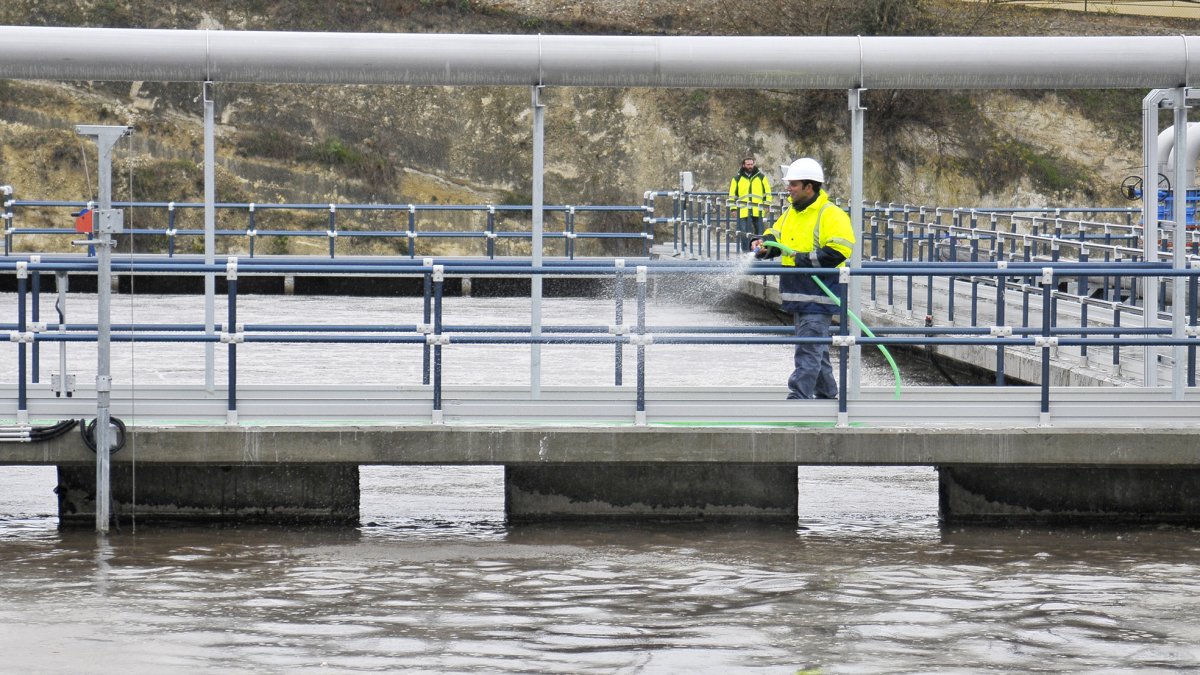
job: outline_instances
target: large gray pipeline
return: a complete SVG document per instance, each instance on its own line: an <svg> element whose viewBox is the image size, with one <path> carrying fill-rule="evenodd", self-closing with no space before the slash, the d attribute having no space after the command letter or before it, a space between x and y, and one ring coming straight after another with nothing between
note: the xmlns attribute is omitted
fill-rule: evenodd
<svg viewBox="0 0 1200 675"><path fill-rule="evenodd" d="M479 85L749 88L895 89L1168 88L1187 86L1196 79L1188 54L1200 54L1200 36L1089 37L748 37L383 34L29 27L0 27L0 79L257 82L334 84ZM748 62L745 53L758 55Z"/></svg>

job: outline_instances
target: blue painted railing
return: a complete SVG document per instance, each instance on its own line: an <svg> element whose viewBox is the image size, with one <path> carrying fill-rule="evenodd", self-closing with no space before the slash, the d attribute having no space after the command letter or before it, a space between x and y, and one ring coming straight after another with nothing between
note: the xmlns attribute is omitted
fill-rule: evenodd
<svg viewBox="0 0 1200 675"><path fill-rule="evenodd" d="M338 239L377 239L403 242L411 259L422 256L417 244L420 239L483 241L479 254L493 260L498 254L496 245L499 240L532 240L532 233L528 225L502 227L504 217L530 218L533 207L526 205L350 204L270 203L219 203L214 206L220 212L240 212L246 216L245 229L215 229L215 237L244 242L245 249L226 251L255 258L258 253L256 243L263 237L311 238L327 240L329 258L336 258ZM542 208L548 219L543 232L544 241L562 241L562 255L570 259L576 257L578 240L589 240L634 243L633 247L609 252L627 256L648 256L653 235L652 224L645 217L645 205L547 205ZM91 202L6 199L4 203L4 256L13 254L15 238L32 236L79 237L69 215L70 211L94 206ZM174 256L180 239L204 237L203 227L176 227L177 213L188 210L203 210L204 203L182 202L113 202L113 207L131 210L127 220L137 221L131 211L165 211L167 224L160 228L127 227L123 234L135 239L156 236L166 237L166 255ZM259 229L257 213L268 210L307 213L327 213L325 229ZM339 220L339 214L364 215L374 212L399 214L403 228L355 229L353 221ZM477 229L450 229L442 224L436 228L420 217L457 212L479 215L481 221ZM19 227L21 210L46 209L63 212L55 218L66 224L61 227ZM585 221L601 214L626 214L633 216L621 225L625 231L601 231ZM227 248L237 245L237 241L223 244ZM432 247L424 255L438 254Z"/></svg>
<svg viewBox="0 0 1200 675"><path fill-rule="evenodd" d="M1173 270L1163 263L1014 262L1004 266L986 262L964 263L929 261L870 262L858 269L824 270L844 278L929 276L989 279L1001 290L1012 279L1038 277L1042 282L1035 287L1044 308L1052 308L1057 280L1088 276L1185 278L1191 290L1188 304L1191 328L1185 337L1173 336L1168 328L1056 326L1052 311L1043 311L1041 326L1029 326L1027 312L1022 326L1011 326L1011 335L998 335L989 327L877 328L874 337L851 338L845 284L840 298L842 315L838 333L829 337L795 337L789 327L648 326L644 320L649 279L678 275L728 275L732 266L727 262L648 261L631 271L620 261L559 261L536 266L520 261L449 260L430 263L400 260L279 262L260 259L215 265L167 260L123 260L114 261L113 271L122 274L166 273L227 276L228 321L209 335L197 324L114 324L112 339L118 342L162 342L225 343L228 350L228 411L237 410L237 345L245 343L376 343L424 345L423 384L431 384L434 411L441 411L443 346L451 342L467 344L613 344L616 350L614 384L621 385L622 355L625 346L636 346L637 412L645 412L645 348L649 343L710 345L829 344L838 350L844 383L851 345L917 346L968 345L1041 347L1041 412L1050 413L1050 348L1055 347L1113 347L1115 356L1121 347L1188 347L1187 386L1195 387L1196 307L1196 281L1200 269ZM420 324L318 326L253 324L239 327L237 321L238 273L422 276L425 290L423 320ZM546 326L538 336L526 325L447 325L442 322L445 275L578 276L613 278L617 289L613 325ZM18 411L27 411L27 348L54 342L94 342L97 338L94 324L74 324L31 327L26 318L30 281L43 273L96 273L94 260L0 260L0 274L17 274L17 321L0 326L18 346ZM752 263L744 270L746 274L772 276L814 273L811 268L786 268L774 263ZM632 271L636 286L636 323L623 326L624 282ZM848 387L840 388L839 413L848 413Z"/></svg>

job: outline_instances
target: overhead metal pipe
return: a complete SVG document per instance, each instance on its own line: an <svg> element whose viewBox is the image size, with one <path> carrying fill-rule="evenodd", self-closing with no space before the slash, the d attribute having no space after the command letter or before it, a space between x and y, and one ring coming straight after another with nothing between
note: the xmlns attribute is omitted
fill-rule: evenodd
<svg viewBox="0 0 1200 675"><path fill-rule="evenodd" d="M0 79L234 82L333 84L475 85L752 88L915 89L1177 88L1199 79L1188 53L1200 54L1200 36L1011 37L644 36L323 33L0 26ZM765 55L749 63L742 57L747 53Z"/></svg>

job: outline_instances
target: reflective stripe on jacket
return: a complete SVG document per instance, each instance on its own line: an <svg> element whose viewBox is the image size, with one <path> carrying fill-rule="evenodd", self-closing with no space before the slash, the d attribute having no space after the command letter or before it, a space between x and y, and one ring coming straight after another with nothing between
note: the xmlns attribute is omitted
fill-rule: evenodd
<svg viewBox="0 0 1200 675"><path fill-rule="evenodd" d="M747 176L743 171L739 172L731 181L729 192L730 206L752 204L760 205L769 202L771 198L771 192L768 178L760 170L751 176ZM739 217L745 218L749 215L760 216L764 213L761 207L746 206L739 209Z"/></svg>
<svg viewBox="0 0 1200 675"><path fill-rule="evenodd" d="M789 207L764 234L771 234L781 244L795 251L800 256L807 256L816 267L815 251L827 246L850 258L855 240L850 218L843 210L828 201L828 194L823 189L814 202L800 212ZM783 310L791 312L832 314L839 311L836 303L826 295L808 274L788 274L780 276L780 291ZM842 292L835 274L820 275L821 280L836 295ZM785 267L795 267L792 256L784 255L780 260ZM844 261L838 267L846 266Z"/></svg>

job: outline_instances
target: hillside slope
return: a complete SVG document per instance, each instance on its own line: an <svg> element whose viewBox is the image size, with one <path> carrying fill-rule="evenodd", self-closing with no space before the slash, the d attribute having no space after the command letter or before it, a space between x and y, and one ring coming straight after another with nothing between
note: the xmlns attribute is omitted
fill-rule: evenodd
<svg viewBox="0 0 1200 675"><path fill-rule="evenodd" d="M217 86L220 201L528 203L531 142L529 92L525 88ZM143 3L114 0L11 0L0 7L0 24L280 30L622 34L930 34L935 35L1172 34L1200 32L1199 22L1093 15L941 0L760 0L754 3L660 0L363 0L353 3L259 0ZM867 199L945 205L1115 204L1119 181L1140 165L1140 101L1145 91L1089 92L867 92ZM752 152L768 167L807 153L826 161L833 193L846 193L849 156L846 92L551 88L546 91L546 201L552 203L638 203L643 190L674 186L680 170L692 170L701 188L724 190L742 154ZM95 158L71 131L77 123L132 123L139 131L121 154L116 190L139 200L199 200L201 193L202 126L198 84L0 81L0 183L13 184L22 199L85 199L92 191L82 157ZM773 55L746 53L746 60L770 59Z"/></svg>

